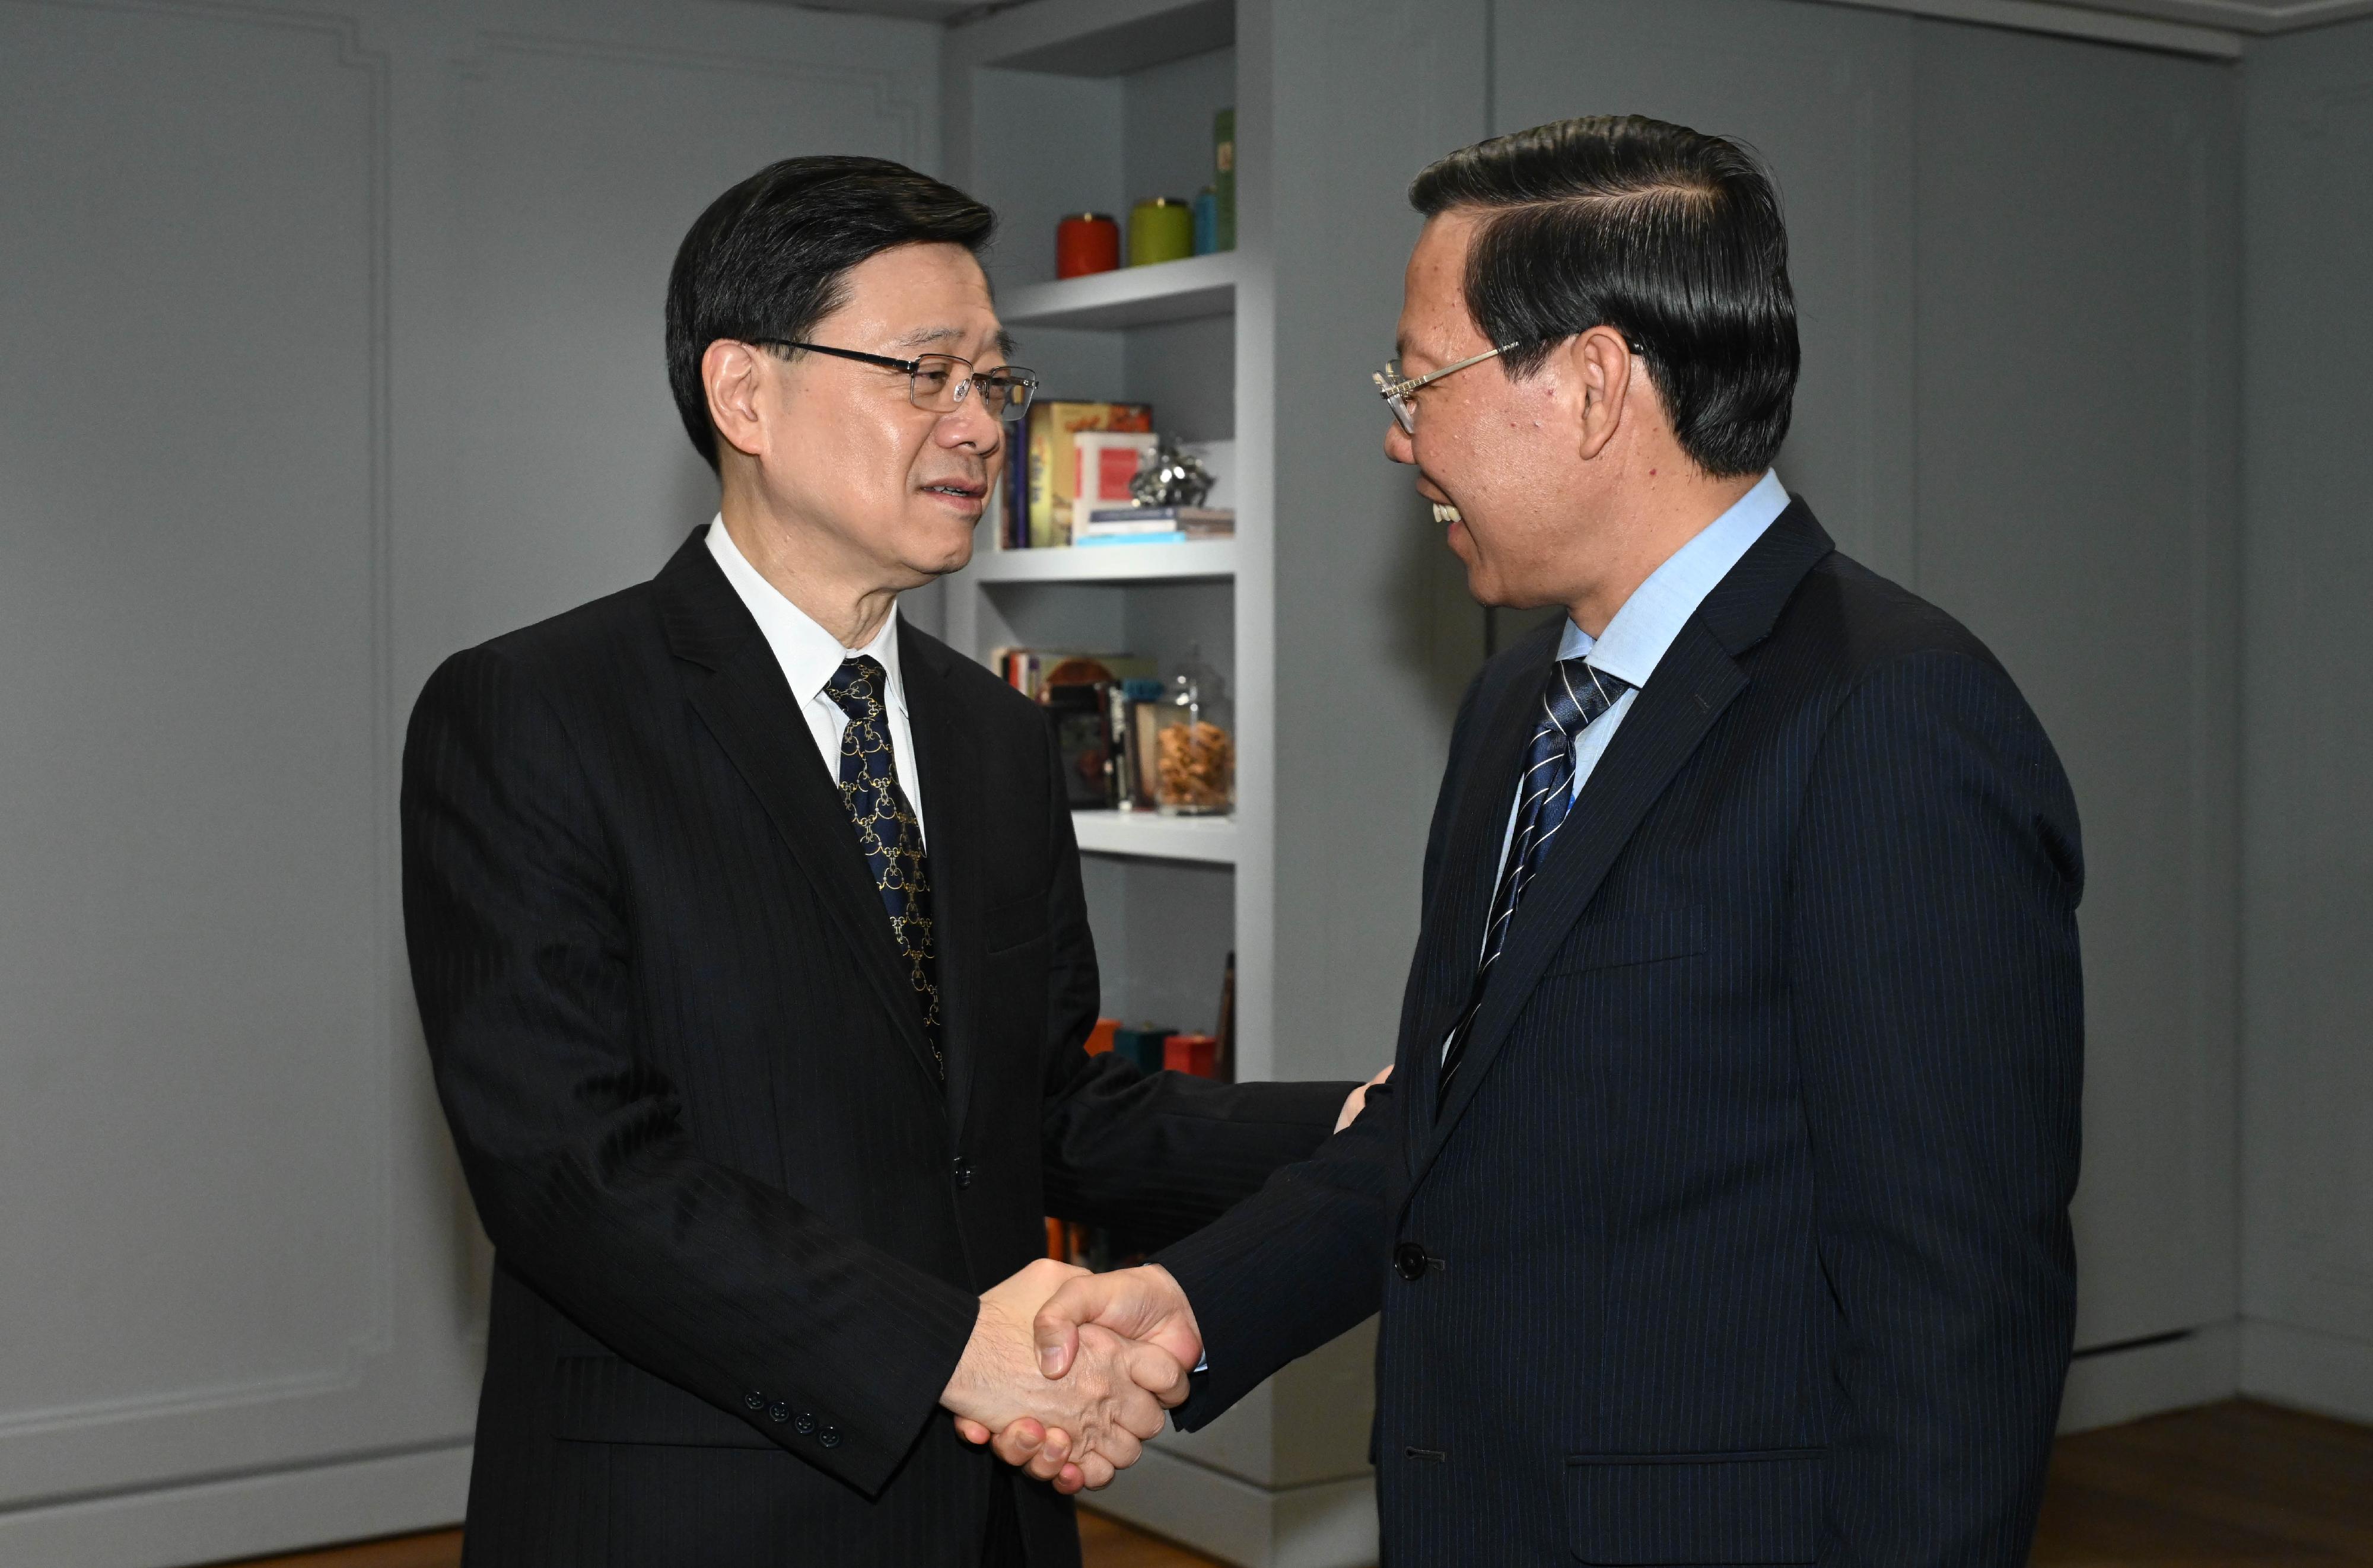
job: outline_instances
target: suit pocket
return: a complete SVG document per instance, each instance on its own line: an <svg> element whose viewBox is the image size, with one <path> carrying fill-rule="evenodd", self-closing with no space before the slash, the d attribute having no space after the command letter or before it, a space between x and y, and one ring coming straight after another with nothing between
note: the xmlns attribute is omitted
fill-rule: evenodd
<svg viewBox="0 0 2373 1568"><path fill-rule="evenodd" d="M1550 962L1544 977L1651 963L1703 954L1708 946L1707 920L1702 907L1694 906L1599 919L1575 926Z"/></svg>
<svg viewBox="0 0 2373 1568"><path fill-rule="evenodd" d="M989 910L985 917L986 956L995 958L1046 939L1046 901L1042 896L1008 903Z"/></svg>
<svg viewBox="0 0 2373 1568"><path fill-rule="evenodd" d="M695 1395L612 1355L565 1357L555 1363L553 1380L553 1436L564 1441L765 1449L777 1446L743 1422Z"/></svg>
<svg viewBox="0 0 2373 1568"><path fill-rule="evenodd" d="M1814 1562L1822 1507L1822 1451L1806 1449L1723 1454L1653 1456L1572 1456L1566 1459L1565 1486L1569 1538L1573 1557L1584 1562L1640 1568L1662 1564L1794 1564Z"/></svg>

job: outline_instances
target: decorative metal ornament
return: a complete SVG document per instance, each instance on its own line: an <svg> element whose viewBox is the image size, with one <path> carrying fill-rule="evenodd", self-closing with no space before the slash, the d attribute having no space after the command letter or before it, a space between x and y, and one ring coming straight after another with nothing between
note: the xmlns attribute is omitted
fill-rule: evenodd
<svg viewBox="0 0 2373 1568"><path fill-rule="evenodd" d="M1132 497L1143 507L1201 507L1216 481L1196 456L1183 452L1175 441L1165 436L1147 456L1130 485Z"/></svg>

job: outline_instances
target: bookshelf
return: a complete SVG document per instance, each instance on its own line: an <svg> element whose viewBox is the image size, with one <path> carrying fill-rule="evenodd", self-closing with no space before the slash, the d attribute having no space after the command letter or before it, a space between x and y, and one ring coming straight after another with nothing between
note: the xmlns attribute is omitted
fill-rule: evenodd
<svg viewBox="0 0 2373 1568"><path fill-rule="evenodd" d="M1011 550L983 549L966 573L975 583L1062 582L1097 583L1218 580L1232 579L1237 573L1238 545L1234 540L1137 544L1113 544L1065 549Z"/></svg>
<svg viewBox="0 0 2373 1568"><path fill-rule="evenodd" d="M1233 314L1240 257L1230 252L1017 287L999 299L999 315L1010 328L1117 329Z"/></svg>
<svg viewBox="0 0 2373 1568"><path fill-rule="evenodd" d="M1221 820L1084 811L1073 814L1108 1015L1198 1030L1213 1025L1224 957L1236 954L1236 1061L1240 1079L1365 1077L1388 1055L1438 745L1471 662L1444 681L1411 673L1455 643L1462 612L1427 618L1435 532L1400 478L1359 462L1382 435L1366 374L1389 353L1403 254L1342 244L1302 195L1290 212L1277 198L1276 127L1316 79L1328 81L1327 105L1364 101L1395 75L1354 67L1369 30L1280 0L1033 0L952 29L941 48L944 174L998 210L1001 235L987 262L1001 315L1048 396L1150 403L1158 432L1210 448L1221 500L1237 513L1233 540L1011 551L983 546L941 593L944 636L974 658L1004 644L1152 656L1167 674L1190 650L1228 684L1237 758L1235 813ZM1202 1433L1161 1435L1095 1505L1229 1561L1339 1568L1375 1562L1375 1514L1366 1451L1369 1336L1359 1330L1292 1367ZM1070 280L1052 277L1056 223L1083 209L1124 216L1136 198L1193 195L1210 178L1211 116L1235 108L1237 246L1233 252ZM1328 193L1350 169L1371 210L1392 212L1417 160L1402 142L1442 136L1386 116L1297 132L1297 188ZM1292 407L1293 548L1281 551L1280 407ZM1305 289L1321 290L1288 321L1278 296ZM1276 259L1280 236L1304 252L1290 270Z"/></svg>
<svg viewBox="0 0 2373 1568"><path fill-rule="evenodd" d="M1003 644L1151 656L1167 675L1191 653L1227 683L1237 755L1237 812L1228 818L1166 818L1151 812L1075 812L1109 1015L1204 1031L1215 1025L1224 954L1237 953L1237 1061L1242 1077L1272 1076L1267 1021L1270 868L1268 793L1274 753L1268 715L1273 658L1253 606L1264 602L1269 565L1268 494L1257 477L1268 452L1266 382L1266 331L1239 309L1265 267L1257 225L1244 222L1245 182L1239 179L1237 250L1067 280L1053 278L1054 227L1066 213L1093 209L1125 219L1134 199L1159 194L1189 198L1210 180L1213 111L1238 103L1233 0L1038 0L951 31L942 119L949 177L999 211L1001 234L988 260L1002 321L1019 340L1016 359L1040 371L1043 396L1148 402L1158 431L1193 443L1230 442L1222 489L1238 514L1233 540L1043 549L997 549L987 524L973 565L947 580L942 608L949 642L978 660ZM1247 141L1240 110L1237 137L1241 170Z"/></svg>
<svg viewBox="0 0 2373 1568"><path fill-rule="evenodd" d="M1082 811L1073 813L1074 830L1084 854L1233 866L1237 860L1239 834L1233 817L1165 817L1148 812Z"/></svg>

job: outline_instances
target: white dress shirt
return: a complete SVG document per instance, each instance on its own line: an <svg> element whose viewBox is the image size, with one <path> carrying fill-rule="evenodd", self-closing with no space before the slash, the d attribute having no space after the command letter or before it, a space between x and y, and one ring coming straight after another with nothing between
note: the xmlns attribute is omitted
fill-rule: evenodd
<svg viewBox="0 0 2373 1568"><path fill-rule="evenodd" d="M920 793L898 649L899 615L895 605L872 640L863 649L849 649L787 598L751 565L735 545L719 515L707 528L707 545L726 578L756 621L800 706L830 777L837 782L848 715L824 690L846 660L860 653L879 661L886 674L885 703L895 776L928 844L925 806Z"/></svg>

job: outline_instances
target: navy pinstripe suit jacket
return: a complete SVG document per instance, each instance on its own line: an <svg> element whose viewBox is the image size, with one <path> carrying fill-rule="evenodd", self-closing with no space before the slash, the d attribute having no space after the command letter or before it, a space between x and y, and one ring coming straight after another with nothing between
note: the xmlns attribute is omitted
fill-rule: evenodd
<svg viewBox="0 0 2373 1568"><path fill-rule="evenodd" d="M882 904L838 794L770 648L696 532L656 579L449 659L417 701L405 750L403 802L406 931L425 1034L461 1163L498 1258L468 1520L466 1561L497 1568L977 1568L995 1488L1011 1488L1031 1562L1050 1568L1080 1561L1070 1504L960 1442L937 1402L975 1325L978 1293L1044 1252L1046 1212L1175 1235L1212 1218L1327 1135L1349 1083L1219 1085L1084 1054L1099 988L1065 789L1041 708L908 626L900 650L929 832L946 1073L936 1073Z"/></svg>
<svg viewBox="0 0 2373 1568"><path fill-rule="evenodd" d="M1579 797L1550 860L1521 906L1446 1106L1434 1115L1439 1048L1469 989L1514 781L1557 634L1552 626L1493 660L1466 696L1426 852L1424 919L1407 988L1396 1075L1355 1125L1218 1223L1160 1255L1194 1303L1211 1363L1180 1423L1198 1427L1277 1368L1381 1308L1374 1451L1386 1562L1425 1568L1470 1563L2014 1565L2025 1562L2071 1343L2075 1277L2067 1209L2076 1175L2082 1020L2075 909L2082 875L2074 799L2049 742L1999 662L1953 619L1839 555L1799 499L1710 595L1663 659Z"/></svg>

